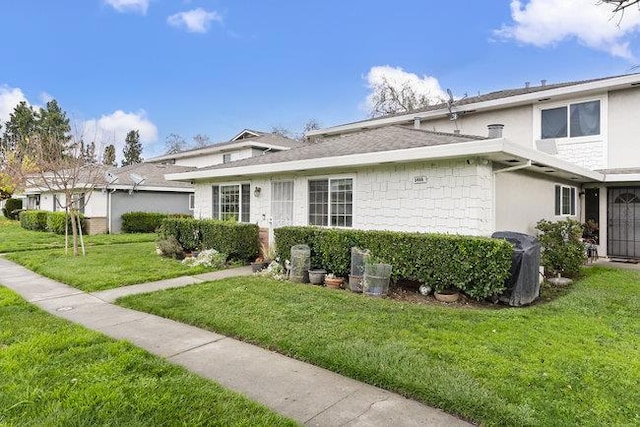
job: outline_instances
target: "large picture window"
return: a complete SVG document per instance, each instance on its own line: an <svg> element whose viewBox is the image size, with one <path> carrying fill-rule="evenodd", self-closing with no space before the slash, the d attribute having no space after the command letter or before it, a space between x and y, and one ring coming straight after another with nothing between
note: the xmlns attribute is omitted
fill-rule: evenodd
<svg viewBox="0 0 640 427"><path fill-rule="evenodd" d="M601 131L601 127L600 100L577 103L574 103L559 107L541 110L541 139L558 138L570 138L599 135Z"/></svg>
<svg viewBox="0 0 640 427"><path fill-rule="evenodd" d="M349 178L335 179L309 180L309 225L348 227L352 227L353 223L353 180Z"/></svg>
<svg viewBox="0 0 640 427"><path fill-rule="evenodd" d="M560 216L576 216L576 188L567 186L559 185L555 185L555 215Z"/></svg>
<svg viewBox="0 0 640 427"><path fill-rule="evenodd" d="M250 222L250 184L234 184L232 185L216 185L212 187L212 217L215 219L228 220L234 218L241 222Z"/></svg>

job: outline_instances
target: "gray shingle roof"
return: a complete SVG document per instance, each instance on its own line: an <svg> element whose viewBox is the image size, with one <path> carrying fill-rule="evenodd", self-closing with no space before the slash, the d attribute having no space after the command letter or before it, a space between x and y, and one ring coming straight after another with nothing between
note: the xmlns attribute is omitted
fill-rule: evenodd
<svg viewBox="0 0 640 427"><path fill-rule="evenodd" d="M397 150L421 147L461 143L486 139L478 136L462 135L413 129L400 126L389 126L355 132L339 136L325 138L313 143L308 143L294 149L249 158L205 168L198 169L198 171L223 169L236 167L260 165L312 159Z"/></svg>
<svg viewBox="0 0 640 427"><path fill-rule="evenodd" d="M496 91L476 96L466 97L461 99L455 100L454 105L456 107L483 102L506 98L514 96L572 86L589 83L621 77L635 74L628 74L598 78L586 80L548 84L536 86L522 87ZM419 113L438 110L447 108L447 103L437 103L424 108L375 117L349 123L347 124L356 124L369 122L385 118L400 116L408 114Z"/></svg>
<svg viewBox="0 0 640 427"><path fill-rule="evenodd" d="M292 148L299 147L302 143L295 140L271 133L266 133L256 137L241 139L234 141L218 142L205 147L182 151L177 153L157 156L147 160L151 162L158 161L164 159L191 157L218 151L227 150L231 150L235 146L244 146L254 144L264 144Z"/></svg>
<svg viewBox="0 0 640 427"><path fill-rule="evenodd" d="M145 181L140 185L144 187L158 187L181 188L192 188L193 186L187 182L169 181L165 180L164 174L187 172L196 169L192 167L159 164L151 163L140 163L118 168L104 168L118 177L118 181L114 185L134 186L134 183L129 174L133 173L145 178Z"/></svg>

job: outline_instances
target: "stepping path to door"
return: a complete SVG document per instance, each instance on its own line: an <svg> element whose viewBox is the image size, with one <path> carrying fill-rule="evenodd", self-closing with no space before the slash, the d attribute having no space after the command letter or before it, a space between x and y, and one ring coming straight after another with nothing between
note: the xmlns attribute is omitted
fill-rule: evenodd
<svg viewBox="0 0 640 427"><path fill-rule="evenodd" d="M227 337L157 316L124 308L111 304L117 298L121 296L189 285L207 280L250 274L250 269L246 267L131 286L90 294L41 276L25 268L0 257L0 284L15 291L28 301L50 313L69 320L117 339L122 339L221 384L229 389L239 392L283 415L309 426L468 426L472 425L439 410L401 396L342 376L324 369Z"/></svg>

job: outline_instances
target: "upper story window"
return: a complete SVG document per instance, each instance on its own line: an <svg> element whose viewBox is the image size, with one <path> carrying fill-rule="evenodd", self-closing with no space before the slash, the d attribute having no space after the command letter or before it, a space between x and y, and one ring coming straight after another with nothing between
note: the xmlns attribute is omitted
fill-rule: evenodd
<svg viewBox="0 0 640 427"><path fill-rule="evenodd" d="M339 179L309 180L309 225L351 227L353 223L353 180L350 178L343 178Z"/></svg>
<svg viewBox="0 0 640 427"><path fill-rule="evenodd" d="M601 134L601 115L600 100L573 103L563 106L541 110L541 139L558 138L571 138L596 135Z"/></svg>
<svg viewBox="0 0 640 427"><path fill-rule="evenodd" d="M231 153L226 153L228 154L223 154L223 163L225 164L230 162L231 160Z"/></svg>

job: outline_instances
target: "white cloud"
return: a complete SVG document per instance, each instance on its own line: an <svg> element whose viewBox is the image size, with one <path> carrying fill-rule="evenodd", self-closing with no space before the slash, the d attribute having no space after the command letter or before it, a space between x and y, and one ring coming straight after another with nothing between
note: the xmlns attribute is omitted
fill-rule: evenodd
<svg viewBox="0 0 640 427"><path fill-rule="evenodd" d="M117 11L122 13L129 12L138 12L142 14L146 14L149 4L149 0L104 0L105 3L113 7Z"/></svg>
<svg viewBox="0 0 640 427"><path fill-rule="evenodd" d="M158 130L155 124L147 118L146 114L143 110L128 113L121 110L118 110L108 115L103 115L98 119L91 119L83 122L82 131L82 138L86 141L97 141L101 155L105 145L114 144L116 148L116 156L121 159L125 138L127 133L132 130L138 130L140 135L140 140L143 146L151 144L157 141L158 135Z"/></svg>
<svg viewBox="0 0 640 427"><path fill-rule="evenodd" d="M527 2L518 0L511 0L511 8L512 24L505 25L494 33L498 36L541 47L552 45L567 39L575 38L581 43L591 48L607 52L612 55L628 59L634 59L629 45L628 36L640 29L640 11L630 7L623 16L613 16L612 8L593 0L531 0Z"/></svg>
<svg viewBox="0 0 640 427"><path fill-rule="evenodd" d="M183 12L177 13L168 17L167 20L168 24L177 28L184 29L188 32L201 33L205 33L209 30L211 22L214 21L221 23L223 20L221 15L215 11L210 12L200 8L195 9Z"/></svg>
<svg viewBox="0 0 640 427"><path fill-rule="evenodd" d="M421 76L416 74L404 71L401 67L394 67L387 65L382 66L373 66L366 75L366 79L368 86L371 91L366 100L364 108L368 111L372 110L374 103L375 89L386 82L390 85L396 88L401 88L405 85L411 88L416 95L422 96L426 96L430 103L437 103L447 98L447 94L443 90L435 77L425 75Z"/></svg>
<svg viewBox="0 0 640 427"><path fill-rule="evenodd" d="M9 120L10 115L13 111L16 105L18 105L22 101L27 101L26 97L20 88L12 88L8 86L4 85L0 85L0 124L4 126L4 123Z"/></svg>

